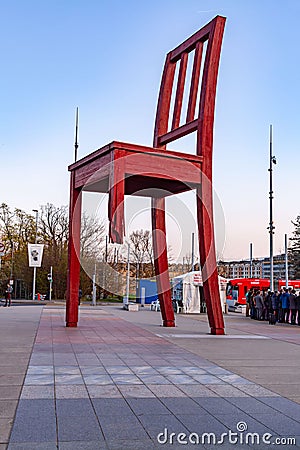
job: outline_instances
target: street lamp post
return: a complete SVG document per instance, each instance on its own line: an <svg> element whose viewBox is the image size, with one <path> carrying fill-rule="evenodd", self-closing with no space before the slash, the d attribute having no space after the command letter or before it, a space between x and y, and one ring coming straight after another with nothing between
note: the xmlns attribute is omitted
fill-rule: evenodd
<svg viewBox="0 0 300 450"><path fill-rule="evenodd" d="M273 239L274 231L275 227L273 223L273 182L272 177L273 167L272 169L273 164L276 164L276 159L274 155L273 157L272 150L272 125L270 125L270 162L269 160L270 165L268 170L269 172L269 176L270 188L269 192L270 206L270 220L268 230L269 228L270 240L270 290L274 292L274 275L273 254Z"/></svg>
<svg viewBox="0 0 300 450"><path fill-rule="evenodd" d="M35 296L36 278L36 267L34 267L33 274L33 285L32 292L33 290L32 299L35 300ZM37 238L38 220L38 210L35 209L31 210L36 213L35 236L35 245L37 242Z"/></svg>

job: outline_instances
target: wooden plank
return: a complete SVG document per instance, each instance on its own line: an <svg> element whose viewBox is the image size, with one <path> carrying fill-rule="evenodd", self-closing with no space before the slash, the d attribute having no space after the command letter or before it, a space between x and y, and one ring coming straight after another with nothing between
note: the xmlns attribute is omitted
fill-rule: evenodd
<svg viewBox="0 0 300 450"><path fill-rule="evenodd" d="M186 120L187 123L195 119L195 113L197 97L199 87L199 83L201 63L203 50L203 42L198 42L196 46L193 65L193 69L191 81L189 97L189 101Z"/></svg>
<svg viewBox="0 0 300 450"><path fill-rule="evenodd" d="M174 107L172 125L171 129L173 130L179 127L181 115L183 98L187 66L188 58L188 54L184 52L181 56L180 65L177 84L176 95L174 105Z"/></svg>
<svg viewBox="0 0 300 450"><path fill-rule="evenodd" d="M193 132L197 130L198 124L198 119L193 121L185 124L176 129L158 137L157 141L159 146L161 145L165 145L184 136Z"/></svg>

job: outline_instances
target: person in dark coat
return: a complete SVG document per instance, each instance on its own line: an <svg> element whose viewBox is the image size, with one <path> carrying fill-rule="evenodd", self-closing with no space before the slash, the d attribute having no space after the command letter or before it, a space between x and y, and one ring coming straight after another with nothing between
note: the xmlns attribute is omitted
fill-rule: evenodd
<svg viewBox="0 0 300 450"><path fill-rule="evenodd" d="M290 296L286 288L283 288L283 291L281 295L280 294L281 308L281 322L284 323L288 322L289 304L289 298Z"/></svg>
<svg viewBox="0 0 300 450"><path fill-rule="evenodd" d="M293 324L294 326L296 323L296 291L293 289L289 289L289 317L288 319L289 323Z"/></svg>

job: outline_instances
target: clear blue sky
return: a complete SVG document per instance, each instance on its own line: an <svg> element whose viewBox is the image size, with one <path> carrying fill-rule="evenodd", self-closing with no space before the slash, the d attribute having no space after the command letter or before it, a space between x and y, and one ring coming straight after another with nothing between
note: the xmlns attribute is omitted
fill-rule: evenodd
<svg viewBox="0 0 300 450"><path fill-rule="evenodd" d="M215 127L214 172L215 188L223 210L217 225L226 236L225 246L221 243L217 253L225 258L248 257L250 241L254 247L254 256L268 255L268 205L269 125L273 124L273 149L279 163L274 167L274 189L275 253L283 249L285 232L290 236L293 228L291 222L299 213L298 183L300 168L299 106L300 102L299 68L300 54L299 0L287 0L279 2L272 0L154 0L150 2L111 0L13 0L9 2L0 0L0 45L1 62L0 107L1 201L27 211L49 202L58 206L68 203L69 179L67 167L73 161L75 107L80 107L79 158L114 139L151 145L156 104L162 69L166 53L218 14L227 17L219 74Z"/></svg>

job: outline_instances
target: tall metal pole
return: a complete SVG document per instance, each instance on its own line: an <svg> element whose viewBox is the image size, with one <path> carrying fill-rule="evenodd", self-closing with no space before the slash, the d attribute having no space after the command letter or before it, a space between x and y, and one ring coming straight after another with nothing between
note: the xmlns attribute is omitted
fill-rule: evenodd
<svg viewBox="0 0 300 450"><path fill-rule="evenodd" d="M129 300L129 292L130 274L130 245L128 242L128 248L127 265L127 269L126 286L126 294L124 298L123 299L123 305L126 304L128 304Z"/></svg>
<svg viewBox="0 0 300 450"><path fill-rule="evenodd" d="M96 261L94 267L94 272L92 280L93 284L92 293L92 306L96 306Z"/></svg>
<svg viewBox="0 0 300 450"><path fill-rule="evenodd" d="M33 286L32 291L33 291L32 295L32 299L35 300L35 296L36 280L36 267L34 267L33 274ZM34 209L32 211L36 213L35 236L35 245L37 242L37 238L38 220L38 210Z"/></svg>
<svg viewBox="0 0 300 450"><path fill-rule="evenodd" d="M77 160L77 156L79 144L78 143L78 107L76 108L76 112L75 129L75 141L74 145L75 153L75 163Z"/></svg>
<svg viewBox="0 0 300 450"><path fill-rule="evenodd" d="M289 284L288 281L288 249L287 238L287 234L285 234L285 277L286 287L287 289Z"/></svg>
<svg viewBox="0 0 300 450"><path fill-rule="evenodd" d="M274 275L273 254L273 240L274 230L275 228L273 224L273 191L272 174L273 170L272 168L273 164L276 164L276 159L274 155L273 157L272 150L272 125L270 125L270 162L269 160L270 165L268 171L269 169L270 179L270 188L269 192L270 206L270 220L268 230L269 228L270 240L270 290L274 292Z"/></svg>
<svg viewBox="0 0 300 450"><path fill-rule="evenodd" d="M250 243L250 278L253 278L253 245L254 244Z"/></svg>
<svg viewBox="0 0 300 450"><path fill-rule="evenodd" d="M195 270L194 269L194 233L192 233L192 256L191 267L191 271Z"/></svg>
<svg viewBox="0 0 300 450"><path fill-rule="evenodd" d="M49 301L53 300L52 299L52 291L53 275L53 268L54 267L50 266L50 273L49 288Z"/></svg>

